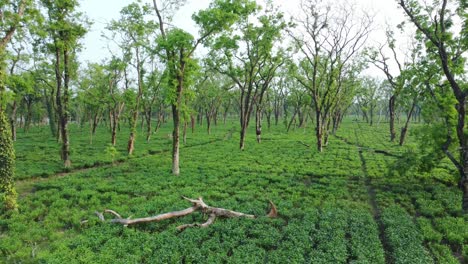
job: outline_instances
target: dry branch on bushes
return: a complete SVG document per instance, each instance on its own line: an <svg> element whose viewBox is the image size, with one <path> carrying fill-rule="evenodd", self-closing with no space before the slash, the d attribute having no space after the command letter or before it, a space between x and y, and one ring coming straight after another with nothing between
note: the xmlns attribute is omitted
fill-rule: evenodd
<svg viewBox="0 0 468 264"><path fill-rule="evenodd" d="M107 209L102 213L97 211L96 214L101 221L105 221L104 213L112 214L115 218L110 220L110 222L121 224L125 226L143 223L156 222L172 218L185 216L197 211L201 211L209 216L208 220L202 224L195 223L178 226L177 229L181 231L190 227L207 227L213 223L217 217L225 217L229 218L238 217L242 217L254 219L256 216L226 209L208 206L200 196L197 200L185 197L182 198L192 203L192 207L182 210L165 213L154 216L141 218L131 219L130 218L124 219L115 211ZM270 201L271 210L266 217L274 218L278 216L276 207L272 201Z"/></svg>

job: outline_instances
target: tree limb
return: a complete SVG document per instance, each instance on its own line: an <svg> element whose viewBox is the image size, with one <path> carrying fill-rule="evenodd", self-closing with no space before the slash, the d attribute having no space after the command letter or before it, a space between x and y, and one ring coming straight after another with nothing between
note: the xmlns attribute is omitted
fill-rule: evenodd
<svg viewBox="0 0 468 264"><path fill-rule="evenodd" d="M257 217L256 216L226 209L208 206L200 196L198 199L192 199L185 197L181 197L190 202L193 206L183 210L165 213L154 216L134 219L124 219L117 212L107 209L103 213L108 213L118 217L110 220L111 223L117 223L125 226L143 223L156 222L168 219L185 216L199 210L206 214L210 215L207 221L202 224L187 224L177 227L178 230L182 231L190 227L207 227L212 224L217 217L235 218L242 217L253 219ZM271 209L266 217L275 218L279 215L277 209L273 202L269 201ZM101 221L105 221L103 214L99 212L95 212L98 217Z"/></svg>

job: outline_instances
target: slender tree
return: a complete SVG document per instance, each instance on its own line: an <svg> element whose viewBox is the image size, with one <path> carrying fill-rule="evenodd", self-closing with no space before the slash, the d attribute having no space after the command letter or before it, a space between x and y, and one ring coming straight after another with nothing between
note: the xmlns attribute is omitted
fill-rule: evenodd
<svg viewBox="0 0 468 264"><path fill-rule="evenodd" d="M262 102L265 94L277 72L279 66L283 64L283 52L276 50L278 47L274 45L280 40L281 33L287 25L284 23L282 14L270 6L267 10L265 14L256 13L257 17L257 24L247 18L240 21L236 26L241 35L231 34L224 34L217 39L211 54L213 67L217 71L230 77L237 87L240 92L239 104L240 108L240 141L239 146L241 150L244 150L247 130L253 110L257 107L256 118L256 126L257 140L260 140L261 130L261 113L263 109Z"/></svg>
<svg viewBox="0 0 468 264"><path fill-rule="evenodd" d="M132 3L122 9L120 13L121 17L117 20L112 21L108 27L111 32L111 39L117 39L118 44L122 51L126 60L133 66L136 71L137 89L134 106L131 110L130 127L131 129L127 147L128 154L132 155L134 152L137 128L137 122L140 111L140 106L143 94L144 86L145 61L149 57L148 52L149 39L152 37L157 25L151 21L146 21L146 16L150 13L150 9L145 6L141 6L137 3Z"/></svg>
<svg viewBox="0 0 468 264"><path fill-rule="evenodd" d="M126 66L124 62L119 58L113 57L105 66L105 70L108 93L109 97L108 106L110 127L111 129L111 143L114 147L117 142L117 130L119 126L120 119L125 107L125 101L123 97L123 90L119 89L119 85L124 79L124 71Z"/></svg>
<svg viewBox="0 0 468 264"><path fill-rule="evenodd" d="M372 19L368 14L361 14L357 16L351 3L341 3L336 6L324 5L319 0L307 0L302 2L303 16L297 18L296 22L299 26L299 31L303 34L291 33L297 48L303 56L298 64L295 75L299 82L308 89L312 97L315 114L317 146L319 153L327 143L332 114L336 105L344 91L343 81L346 70L364 45L371 31Z"/></svg>
<svg viewBox="0 0 468 264"><path fill-rule="evenodd" d="M405 65L398 56L396 49L396 40L394 36L394 32L390 30L386 30L387 41L384 45L380 45L377 49L371 49L368 53L369 62L379 69L384 73L391 88L388 104L389 118L390 141L394 141L396 137L395 123L397 103L398 97L402 90L405 83L403 72L405 69ZM391 64L397 65L397 73L392 72L391 68ZM388 57L385 52L386 46L391 52L391 57Z"/></svg>
<svg viewBox="0 0 468 264"><path fill-rule="evenodd" d="M183 96L185 91L193 76L196 67L196 63L193 57L195 50L202 44L206 43L211 37L224 31L229 30L232 25L241 18L249 15L252 11L255 3L249 0L237 0L233 1L223 0L218 0L213 2L208 9L204 10L193 16L194 21L200 26L200 38L195 38L190 34L179 28L168 28L168 19L170 20L171 15L161 11L179 7L185 1L163 1L161 9L156 0L153 0L153 6L159 23L160 35L158 41L158 53L166 64L167 85L170 89L170 98L174 128L172 136L173 141L172 154L172 172L175 176L180 174L179 157L180 134L181 112L184 103Z"/></svg>
<svg viewBox="0 0 468 264"><path fill-rule="evenodd" d="M14 188L14 161L15 157L12 138L9 125L6 118L4 110L0 102L0 200L1 204L0 211L7 211L16 209L17 207L16 198L17 200L17 194ZM5 68L6 60L6 49L8 45L20 24L22 23L25 11L29 4L27 0L13 1L3 1L0 7L0 28L2 33L0 36L0 94L5 93L5 84L7 72Z"/></svg>
<svg viewBox="0 0 468 264"><path fill-rule="evenodd" d="M54 1L50 0L41 0L41 3L46 10L47 14L47 22L45 26L45 30L49 38L46 44L48 50L53 56L53 63L55 71L55 79L56 83L55 100L60 129L60 137L62 142L61 155L65 168L71 167L70 152L70 143L68 127L70 116L70 89L71 81L76 75L76 67L74 64L76 52L79 47L79 41L86 33L86 26L87 22L83 20L83 15L76 11L79 5L77 0Z"/></svg>
<svg viewBox="0 0 468 264"><path fill-rule="evenodd" d="M456 113L456 115L446 117L451 121L446 122L447 128L446 140L442 147L443 151L456 167L460 175L459 185L463 194L462 202L462 206L464 213L468 213L468 140L466 124L466 104L468 93L465 78L466 72L465 65L466 61L465 57L468 47L467 35L468 29L468 19L466 15L466 11L468 4L466 1L453 1L454 7L453 11L448 7L450 0L433 1L432 5L421 6L419 2L415 0L398 0L398 3L403 10L409 20L417 29L418 34L425 40L428 56L431 59L440 66L447 82L457 103L453 106ZM459 33L454 35L456 28L453 22L458 17L462 21ZM452 154L449 147L456 143L459 154L458 157ZM453 143L453 133L455 132L457 138L457 142Z"/></svg>

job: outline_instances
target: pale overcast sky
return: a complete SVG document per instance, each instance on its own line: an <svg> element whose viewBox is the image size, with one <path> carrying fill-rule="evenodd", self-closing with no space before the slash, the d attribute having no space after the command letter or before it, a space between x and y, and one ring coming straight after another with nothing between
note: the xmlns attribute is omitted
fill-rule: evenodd
<svg viewBox="0 0 468 264"><path fill-rule="evenodd" d="M81 0L81 10L94 22L89 32L83 42L84 45L81 57L83 61L98 62L110 56L106 46L107 41L102 38L101 35L107 23L112 19L118 19L120 11L123 7L133 2L133 0ZM384 30L386 24L395 25L403 21L404 17L395 0L355 0L359 7L375 14L376 29L372 34L368 43L385 43L385 38ZM191 19L191 15L197 11L208 7L210 0L188 0L186 5L178 11L173 20L173 24L184 29L193 34L197 34L197 30L194 23ZM300 0L273 0L274 4L281 7L281 9L287 16L297 14L300 10ZM375 75L380 75L378 71L371 70L370 74ZM143 2L152 3L152 0L143 0ZM260 3L264 1L256 1Z"/></svg>

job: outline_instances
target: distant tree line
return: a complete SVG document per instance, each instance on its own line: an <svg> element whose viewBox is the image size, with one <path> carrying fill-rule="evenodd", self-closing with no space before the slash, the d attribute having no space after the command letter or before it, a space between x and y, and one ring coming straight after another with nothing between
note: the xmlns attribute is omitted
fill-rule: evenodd
<svg viewBox="0 0 468 264"><path fill-rule="evenodd" d="M214 0L207 9L195 13L192 18L199 30L198 37L171 24L174 14L186 2L171 0L132 3L121 10L119 17L108 24L104 36L117 47L108 51L111 55L101 62L82 65L78 61L83 38L91 25L86 15L78 11L78 0L7 0L0 7L0 117L2 132L1 147L11 149L19 127L27 133L32 125L49 125L51 135L62 145L60 153L65 168L70 167L72 162L69 123L74 122L81 127L90 126L92 136L98 126L108 126L110 143L116 146L121 125L130 127L127 145L128 154L133 155L139 124L148 143L163 123L171 121L173 126L172 145L173 175L179 175L180 140L185 142L187 133L204 124L208 135L212 127L234 118L239 121L240 149L246 149L247 128L254 125L257 143L261 143L264 126L284 126L285 131L306 126L314 127L316 147L320 153L328 145L330 136L336 133L344 117L350 115L369 124L389 122L389 140L403 145L412 121L423 122L432 141L422 153L433 160L440 159L442 153L450 159L459 172L464 211L468 211L468 139L466 125L466 51L468 47L467 2L451 0L433 1L433 5L423 5L419 0L399 0L395 2L407 17L398 27L386 29L386 42L376 46L369 46L368 38L375 25L372 15L355 9L352 2L340 1L332 5L318 0L301 1L302 13L288 21L280 10L269 1L262 7L253 0ZM0 168L2 200L6 201L13 197L11 162L4 161ZM403 56L397 51L403 46L395 31L414 31L412 44L406 46ZM377 67L386 78L380 79L362 74L367 67ZM203 46L207 52L202 57L196 52ZM2 159L9 160L8 151L2 151ZM15 208L14 203L9 203L8 208Z"/></svg>

